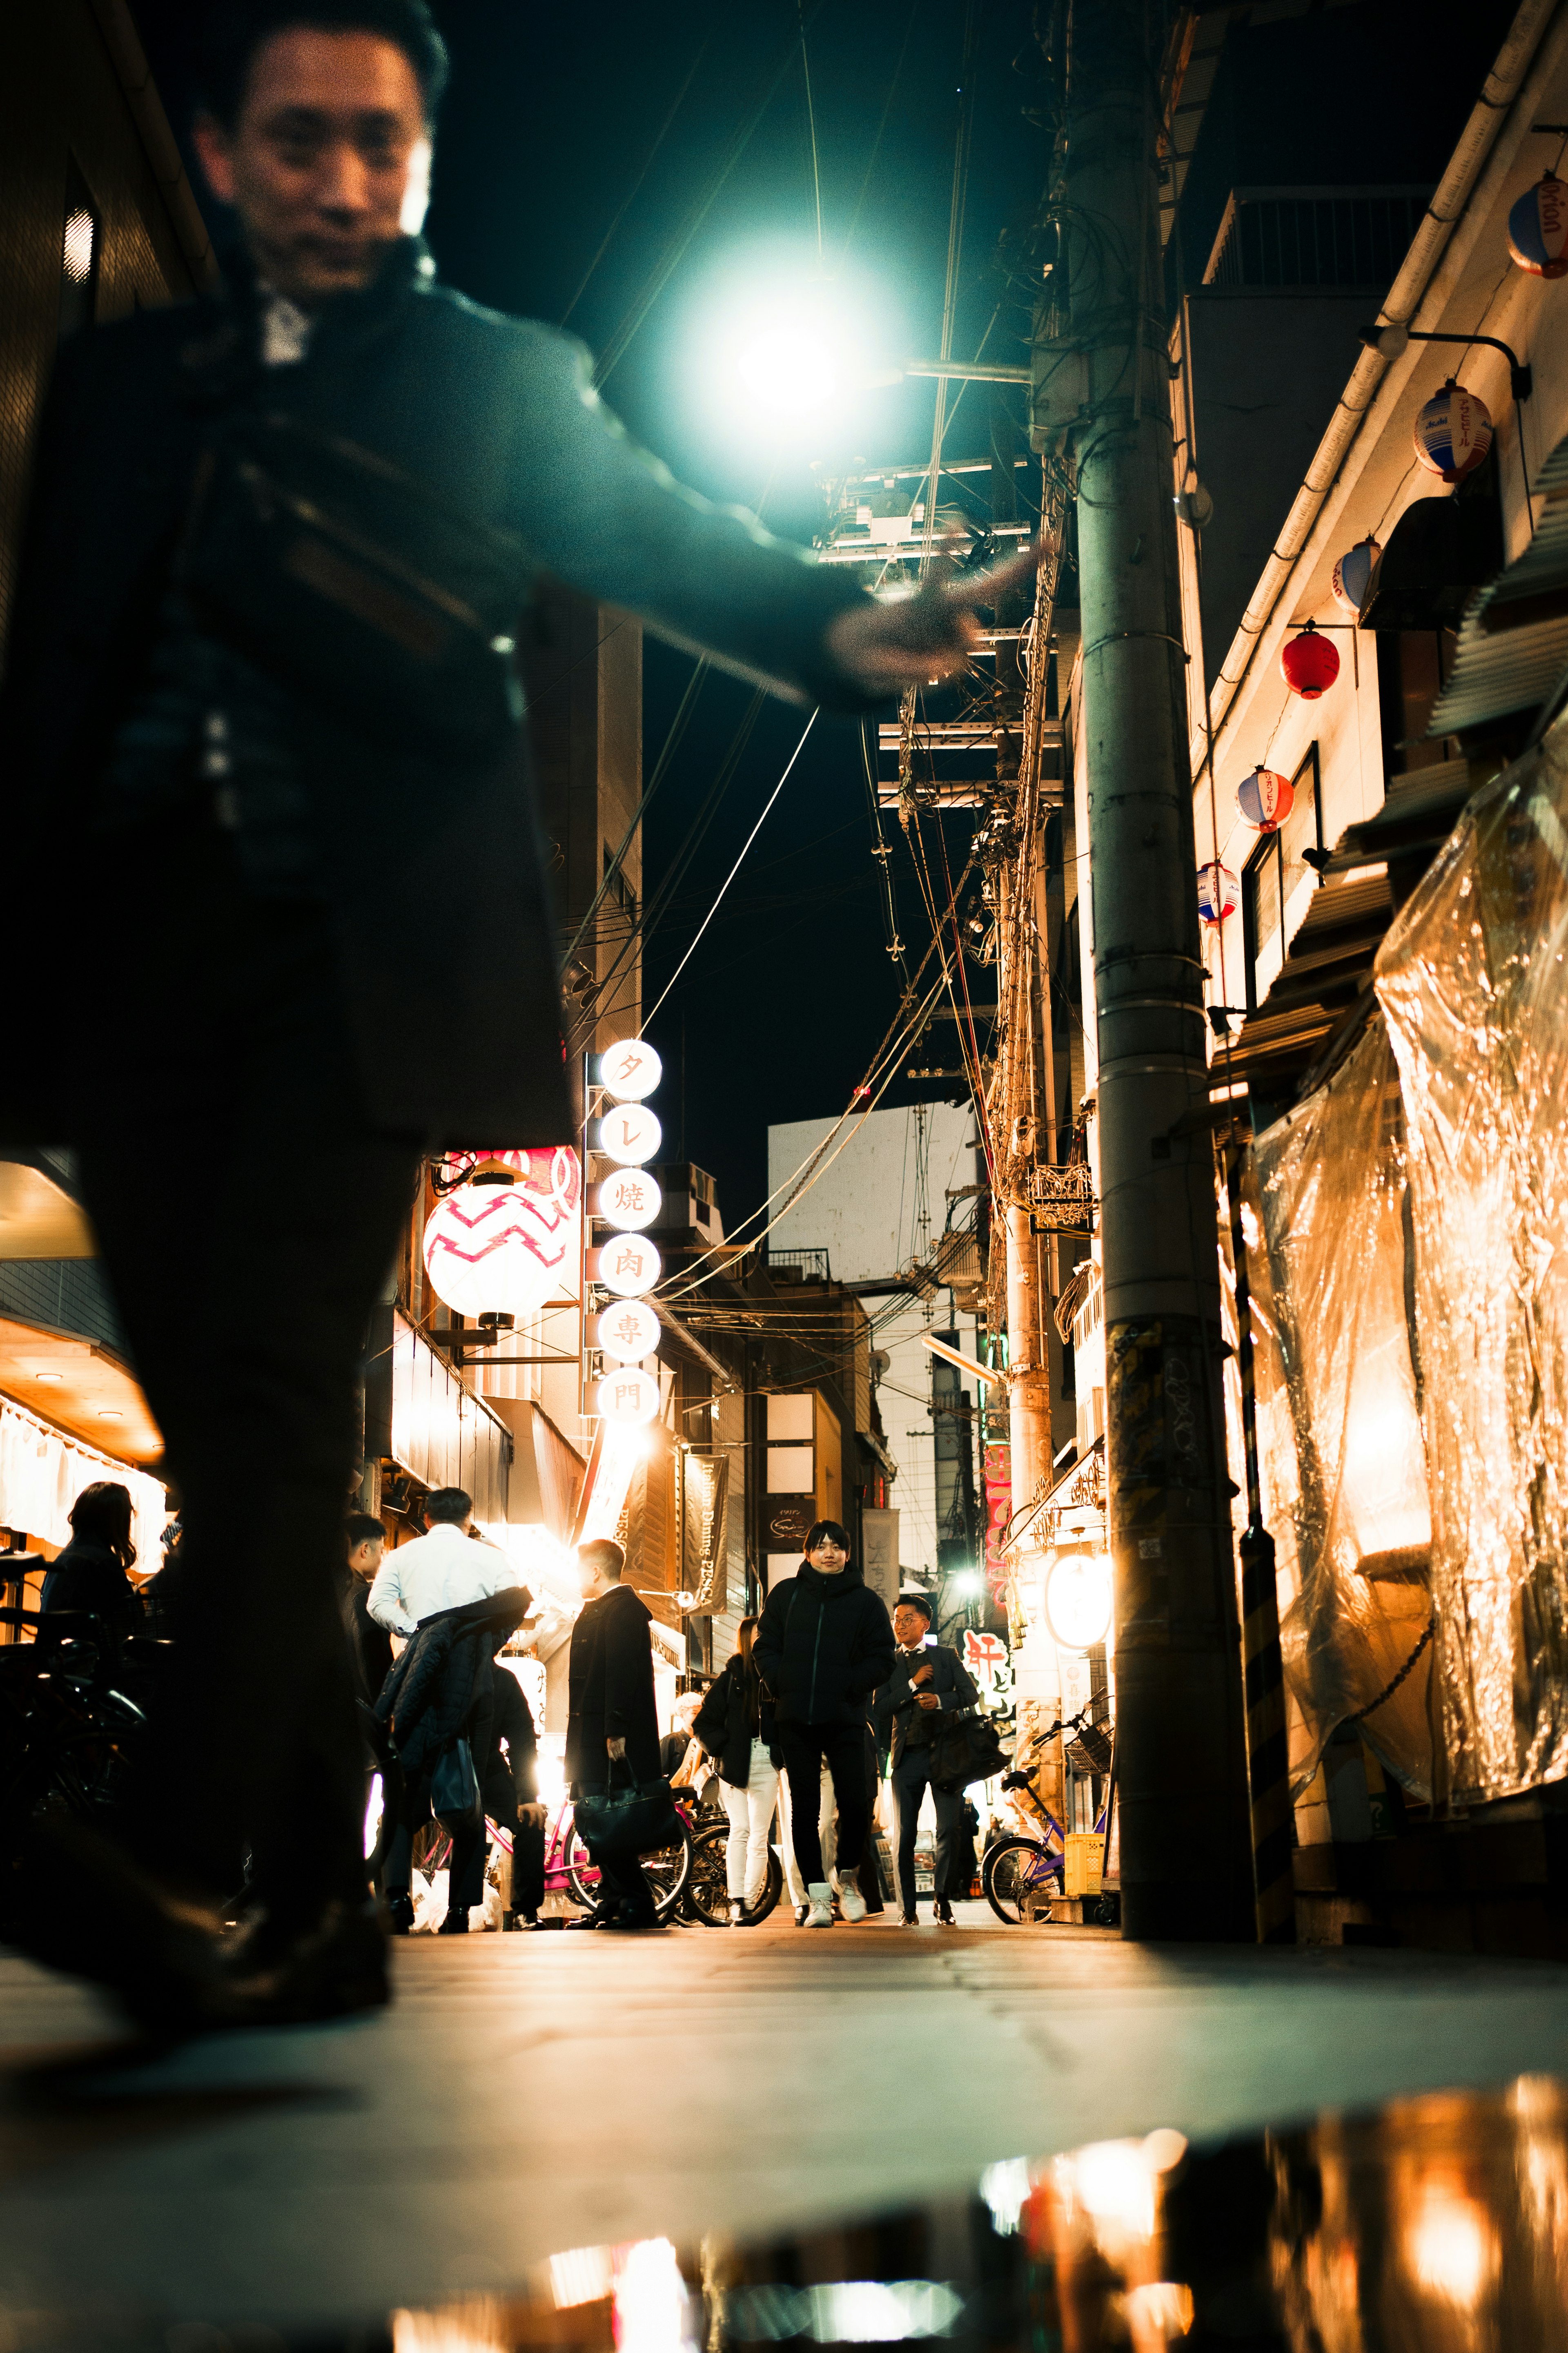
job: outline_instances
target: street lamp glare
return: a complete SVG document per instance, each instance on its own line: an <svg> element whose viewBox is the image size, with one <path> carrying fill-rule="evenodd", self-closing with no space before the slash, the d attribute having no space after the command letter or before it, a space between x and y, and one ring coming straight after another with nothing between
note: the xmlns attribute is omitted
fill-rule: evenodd
<svg viewBox="0 0 1568 2353"><path fill-rule="evenodd" d="M762 328L742 345L736 358L736 373L746 394L760 411L782 419L807 418L826 409L839 395L843 380L837 357L826 337L805 324L785 322Z"/></svg>

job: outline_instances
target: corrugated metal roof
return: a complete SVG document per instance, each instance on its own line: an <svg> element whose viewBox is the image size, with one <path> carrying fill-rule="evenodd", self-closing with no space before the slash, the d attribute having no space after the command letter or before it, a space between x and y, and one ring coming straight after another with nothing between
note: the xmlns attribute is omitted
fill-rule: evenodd
<svg viewBox="0 0 1568 2353"><path fill-rule="evenodd" d="M1461 622L1454 669L1432 714L1428 736L1438 737L1542 706L1568 672L1568 439L1564 439L1544 461L1535 487L1542 508L1530 549L1472 596Z"/></svg>

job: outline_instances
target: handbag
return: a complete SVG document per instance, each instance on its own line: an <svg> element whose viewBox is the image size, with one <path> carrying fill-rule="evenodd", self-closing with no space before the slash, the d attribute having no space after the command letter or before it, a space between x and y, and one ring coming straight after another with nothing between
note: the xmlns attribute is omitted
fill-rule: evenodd
<svg viewBox="0 0 1568 2353"><path fill-rule="evenodd" d="M581 1794L575 1800L574 1824L595 1864L631 1861L668 1845L684 1836L684 1825L675 1807L667 1778L640 1784L629 1764L626 1765L630 1788L619 1789L612 1786ZM609 1768L614 1775L616 1759Z"/></svg>
<svg viewBox="0 0 1568 2353"><path fill-rule="evenodd" d="M459 1737L448 1743L436 1761L430 1782L430 1806L433 1813L448 1831L469 1824L480 1812L480 1790L468 1739Z"/></svg>
<svg viewBox="0 0 1568 2353"><path fill-rule="evenodd" d="M1006 1768L1011 1761L990 1721L972 1709L942 1714L931 1741L931 1778L933 1788L945 1792L961 1791L973 1782L990 1778Z"/></svg>
<svg viewBox="0 0 1568 2353"><path fill-rule="evenodd" d="M522 542L480 520L454 512L432 487L364 447L280 413L230 418L212 433L197 468L175 577L201 617L250 657L363 729L469 756L496 753L521 723L513 634L535 567Z"/></svg>

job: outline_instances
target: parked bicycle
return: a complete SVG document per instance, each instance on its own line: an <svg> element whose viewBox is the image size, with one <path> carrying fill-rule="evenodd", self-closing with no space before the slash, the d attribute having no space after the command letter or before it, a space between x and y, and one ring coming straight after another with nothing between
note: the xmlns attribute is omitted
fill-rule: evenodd
<svg viewBox="0 0 1568 2353"><path fill-rule="evenodd" d="M0 1621L33 1638L0 1648L0 1818L6 1840L16 1838L41 1812L60 1808L79 1820L108 1827L122 1797L135 1747L145 1731L146 1719L141 1704L166 1646L143 1636L121 1637L94 1613L84 1611L37 1612L10 1606L0 1609Z"/></svg>
<svg viewBox="0 0 1568 2353"><path fill-rule="evenodd" d="M997 1917L1008 1925L1048 1925L1052 1904L1061 1896L1065 1855L1064 1830L1037 1792L1028 1771L1016 1769L1002 1776L1001 1787L1017 1814L1035 1824L1035 1834L1019 1832L993 1841L984 1852L981 1872L983 1892ZM1065 1731L1080 1736L1092 1722L1093 1701L1073 1716L1058 1720L1037 1736L1042 1743Z"/></svg>
<svg viewBox="0 0 1568 2353"><path fill-rule="evenodd" d="M688 1915L701 1925L716 1927L729 1925L728 1851L730 1826L726 1819L696 1827L691 1841L691 1873L687 1891L686 1906ZM746 1909L745 1926L758 1925L774 1910L783 1894L784 1873L778 1854L770 1843L764 1886L756 1903Z"/></svg>

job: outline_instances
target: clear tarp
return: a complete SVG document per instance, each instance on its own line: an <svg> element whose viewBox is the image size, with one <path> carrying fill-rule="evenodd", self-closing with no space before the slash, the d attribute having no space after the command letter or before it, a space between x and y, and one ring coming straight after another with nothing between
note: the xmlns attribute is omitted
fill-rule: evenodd
<svg viewBox="0 0 1568 2353"><path fill-rule="evenodd" d="M1432 1483L1432 1567L1442 1740L1457 1803L1510 1794L1568 1773L1568 733L1560 723L1541 748L1479 793L1393 927L1377 961L1376 986L1398 1061L1407 1127L1424 1415Z"/></svg>
<svg viewBox="0 0 1568 2353"><path fill-rule="evenodd" d="M1352 1718L1386 1768L1417 1798L1431 1795L1432 1742L1426 1704L1431 1664L1430 1529L1425 1462L1407 1314L1405 1188L1397 1074L1384 1023L1377 1019L1330 1082L1255 1141L1241 1209L1251 1286L1263 1514L1278 1549L1292 1794L1302 1794L1334 1729Z"/></svg>

